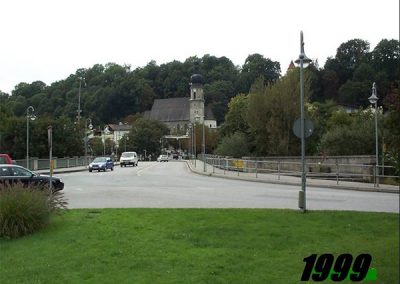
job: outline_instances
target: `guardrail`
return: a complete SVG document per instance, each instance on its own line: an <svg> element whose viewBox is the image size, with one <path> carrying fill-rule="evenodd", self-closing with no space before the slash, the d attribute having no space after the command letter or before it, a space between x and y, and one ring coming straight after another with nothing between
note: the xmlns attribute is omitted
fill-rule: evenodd
<svg viewBox="0 0 400 284"><path fill-rule="evenodd" d="M395 174L395 169L391 166L377 166L369 164L349 164L337 163L306 162L306 176L310 178L314 178L335 180L338 185L340 181L355 181L372 183L379 188L379 183L383 183L389 180L400 185L400 176ZM205 159L207 165L212 167L212 172L215 173L215 169L219 169L225 171L235 171L239 177L241 172L246 173L253 173L257 179L258 174L268 174L275 175L278 181L283 176L292 176L301 177L301 161L296 162L292 161L271 160L267 161L258 160L240 159L228 158L222 157L206 156ZM203 160L200 154L199 159Z"/></svg>
<svg viewBox="0 0 400 284"><path fill-rule="evenodd" d="M61 168L66 168L83 166L87 166L93 158L94 157L87 157L79 157L53 158L54 164L54 169ZM28 168L34 171L38 170L42 170L49 169L50 167L50 160L48 159L41 159L33 157L29 158L29 163ZM27 166L27 162L25 158L21 160L16 160L16 164L25 167Z"/></svg>

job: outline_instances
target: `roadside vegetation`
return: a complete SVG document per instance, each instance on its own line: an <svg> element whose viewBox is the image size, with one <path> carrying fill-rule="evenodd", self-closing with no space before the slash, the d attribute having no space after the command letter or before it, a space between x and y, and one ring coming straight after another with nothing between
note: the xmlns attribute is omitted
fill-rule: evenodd
<svg viewBox="0 0 400 284"><path fill-rule="evenodd" d="M377 283L399 283L399 245L398 214L354 212L313 211L306 214L290 210L250 209L107 209L99 210L82 210L71 210L55 218L50 226L34 234L14 240L0 239L0 283L212 283L299 283L305 264L302 259L312 254L330 253L335 256L346 253L356 256L365 252L372 256L371 266L377 270Z"/></svg>
<svg viewBox="0 0 400 284"><path fill-rule="evenodd" d="M25 186L21 183L13 184L5 184L0 184L0 238L9 239L15 239L30 234L34 233L46 227L50 222L53 215L63 212L66 208L66 202L62 191L52 192L48 187L42 186Z"/></svg>

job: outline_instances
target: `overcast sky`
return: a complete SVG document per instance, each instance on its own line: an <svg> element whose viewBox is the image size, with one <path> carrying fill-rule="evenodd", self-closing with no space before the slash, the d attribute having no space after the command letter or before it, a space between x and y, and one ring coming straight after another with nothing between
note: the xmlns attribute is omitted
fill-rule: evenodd
<svg viewBox="0 0 400 284"><path fill-rule="evenodd" d="M238 0L140 0L0 0L0 90L9 94L20 81L29 83L40 80L49 85L54 82L66 78L80 68L89 68L96 64L105 64L111 62L130 65L132 69L145 66L150 60L155 60L158 65L175 60L182 61L191 56L201 57L205 54L228 57L236 65L242 65L249 54L258 53L271 60L280 62L284 74L290 62L298 57L300 50L300 30L304 31L305 52L311 59L317 59L322 67L328 57L334 57L340 44L352 39L359 38L369 42L372 50L381 39L399 39L399 0Z"/></svg>

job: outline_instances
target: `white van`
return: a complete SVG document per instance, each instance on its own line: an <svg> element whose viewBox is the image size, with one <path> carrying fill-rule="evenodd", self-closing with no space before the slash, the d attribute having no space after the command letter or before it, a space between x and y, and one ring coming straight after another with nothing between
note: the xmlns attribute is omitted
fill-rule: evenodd
<svg viewBox="0 0 400 284"><path fill-rule="evenodd" d="M138 157L136 152L124 152L121 154L120 161L120 166L122 167L128 165L137 166L138 164Z"/></svg>

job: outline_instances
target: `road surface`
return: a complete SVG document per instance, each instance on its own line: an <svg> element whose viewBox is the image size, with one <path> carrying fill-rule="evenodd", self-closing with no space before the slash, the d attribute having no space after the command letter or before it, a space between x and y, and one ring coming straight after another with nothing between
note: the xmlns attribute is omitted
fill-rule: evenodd
<svg viewBox="0 0 400 284"><path fill-rule="evenodd" d="M277 208L298 209L298 193L301 187L287 185L262 183L219 178L199 175L190 172L185 162L171 161L167 163L147 162L139 162L139 167L115 167L113 171L88 173L88 171L62 174L56 175L63 178L65 185L64 191L69 204L69 208L222 208ZM307 210L346 210L380 212L399 212L399 194L308 187L307 192Z"/></svg>

